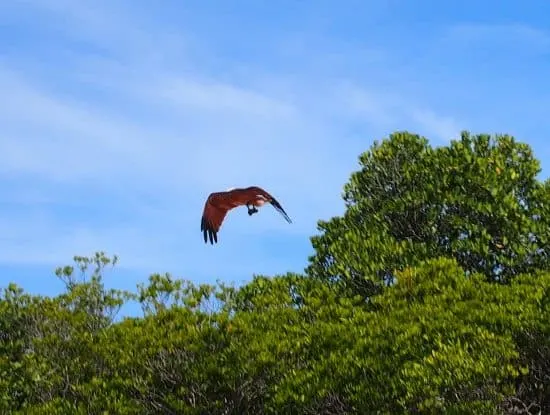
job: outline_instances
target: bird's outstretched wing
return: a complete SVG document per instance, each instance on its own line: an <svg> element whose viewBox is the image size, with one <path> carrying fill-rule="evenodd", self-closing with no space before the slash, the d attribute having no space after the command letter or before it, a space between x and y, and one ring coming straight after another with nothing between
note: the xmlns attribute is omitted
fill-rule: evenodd
<svg viewBox="0 0 550 415"><path fill-rule="evenodd" d="M223 203L227 197L223 191L218 193L214 193L209 196L205 204L201 221L201 230L203 233L205 244L209 240L211 244L217 243L217 234L227 213L232 208L227 206L227 204Z"/></svg>
<svg viewBox="0 0 550 415"><path fill-rule="evenodd" d="M243 205L252 204L260 198L264 202L268 202L273 205L275 209L279 211L288 222L293 223L281 205L274 197L262 188L255 186L245 188L233 189L228 191L211 193L206 200L201 221L201 230L203 233L205 244L209 240L211 244L217 243L217 234L228 212L232 209Z"/></svg>

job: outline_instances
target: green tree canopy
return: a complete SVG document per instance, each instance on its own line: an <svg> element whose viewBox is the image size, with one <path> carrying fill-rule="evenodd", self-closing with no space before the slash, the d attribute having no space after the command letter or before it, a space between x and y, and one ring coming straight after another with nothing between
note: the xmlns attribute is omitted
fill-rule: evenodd
<svg viewBox="0 0 550 415"><path fill-rule="evenodd" d="M374 143L370 149L359 157L361 169L353 173L344 189L345 215L318 223L319 234L311 238L316 253L311 257L308 272L312 276L339 283L352 292L368 296L379 291L380 287L393 282L397 270L431 257L444 256L453 258L468 272L481 272L488 280L506 282L518 274L549 268L550 206L550 181L542 182L537 179L540 167L529 146L506 135L491 136L483 134L473 136L466 132L447 146L432 147L424 137L399 131L383 141Z"/></svg>
<svg viewBox="0 0 550 415"><path fill-rule="evenodd" d="M19 414L142 414L339 414L389 413L493 413L497 410L512 412L530 405L536 409L550 409L548 371L550 335L550 272L517 276L509 285L489 283L481 273L467 277L455 260L441 258L425 261L396 273L399 281L366 304L359 304L358 299L342 296L324 281L294 274L271 277L258 276L240 289L217 286L199 286L165 275L155 275L134 294L105 290L98 273L89 280L72 284L65 293L53 298L26 295L14 286L7 287L0 298L1 347L0 368L0 412ZM124 298L137 300L142 304L145 315L116 321L109 317Z"/></svg>

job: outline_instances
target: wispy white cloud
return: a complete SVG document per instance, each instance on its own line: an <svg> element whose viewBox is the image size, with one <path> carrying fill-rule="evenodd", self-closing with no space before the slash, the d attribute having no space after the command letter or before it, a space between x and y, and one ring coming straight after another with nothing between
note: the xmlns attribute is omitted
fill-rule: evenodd
<svg viewBox="0 0 550 415"><path fill-rule="evenodd" d="M351 116L355 116L376 124L378 126L385 128L395 125L400 116L395 110L395 100L382 93L366 90L357 85L343 84L339 90L342 101L347 104L343 109L345 113Z"/></svg>
<svg viewBox="0 0 550 415"><path fill-rule="evenodd" d="M190 35L182 36L171 28L152 23L142 5L132 2L113 2L106 0L87 0L76 2L69 0L15 0L2 5L7 13L0 20L8 20L11 15L25 22L26 18L34 18L33 23L39 23L38 28L48 30L54 29L56 34L63 36L59 44L59 49L68 48L75 50L75 46L80 48L79 52L86 52L86 47L95 46L94 53L109 55L121 61L137 61L143 66L157 62L163 58L165 50L158 45L169 44L171 54L187 48ZM74 45L75 41L86 42L79 45ZM140 60L146 56L148 60Z"/></svg>
<svg viewBox="0 0 550 415"><path fill-rule="evenodd" d="M185 78L165 79L164 85L154 84L154 90L151 95L157 99L168 100L179 109L183 110L187 109L205 111L210 115L234 116L259 117L270 119L288 118L296 114L296 109L289 103L282 102L257 92L236 87L232 85L216 82L199 82Z"/></svg>
<svg viewBox="0 0 550 415"><path fill-rule="evenodd" d="M455 139L459 136L461 130L466 129L459 125L457 121L452 117L438 115L433 110L425 109L419 109L413 108L410 112L411 117L418 127L416 131L421 134L432 137L446 143L450 140Z"/></svg>
<svg viewBox="0 0 550 415"><path fill-rule="evenodd" d="M436 140L446 142L455 137L463 129L455 117L440 113L423 104L423 100L418 98L414 101L409 97L390 91L378 91L374 89L370 90L360 86L348 83L343 83L339 90L344 113L349 117L361 119L386 133L390 133L394 130L407 130L421 134Z"/></svg>
<svg viewBox="0 0 550 415"><path fill-rule="evenodd" d="M519 23L461 23L450 26L444 37L444 41L449 41L458 42L465 45L469 45L482 43L485 45L507 49L513 49L523 53L544 53L550 50L550 33L527 24Z"/></svg>

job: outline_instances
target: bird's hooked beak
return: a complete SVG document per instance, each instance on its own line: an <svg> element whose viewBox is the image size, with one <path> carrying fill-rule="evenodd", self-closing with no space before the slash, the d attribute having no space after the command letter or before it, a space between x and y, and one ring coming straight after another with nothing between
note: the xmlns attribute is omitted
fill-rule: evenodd
<svg viewBox="0 0 550 415"><path fill-rule="evenodd" d="M292 221L283 208L278 201L274 198L272 198L270 202L275 208L285 219L288 223L292 223Z"/></svg>

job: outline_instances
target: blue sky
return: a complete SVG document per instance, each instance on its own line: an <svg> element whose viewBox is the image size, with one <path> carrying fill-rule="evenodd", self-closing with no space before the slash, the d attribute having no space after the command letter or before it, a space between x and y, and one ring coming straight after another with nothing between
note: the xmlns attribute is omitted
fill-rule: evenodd
<svg viewBox="0 0 550 415"><path fill-rule="evenodd" d="M15 0L0 2L0 280L0 286L14 281L33 293L56 294L62 287L53 275L54 266L72 263L72 255L89 255L98 250L121 256L118 268L106 281L109 286L132 289L152 272L166 272L198 282L230 281L241 284L256 273L270 275L303 269L311 252L309 237L316 232L316 221L342 213L341 188L356 167L358 154L392 131L405 129L425 135L434 144L444 144L465 128L474 132L509 133L532 145L546 170L550 147L543 144L549 134L550 82L550 1L500 2L498 11L490 2L382 1L300 1L261 2L106 0ZM204 201L209 192L256 184L264 187L279 199L295 223L290 225L270 207L250 218L244 209L231 212L220 233L218 246L204 245L199 224Z"/></svg>

